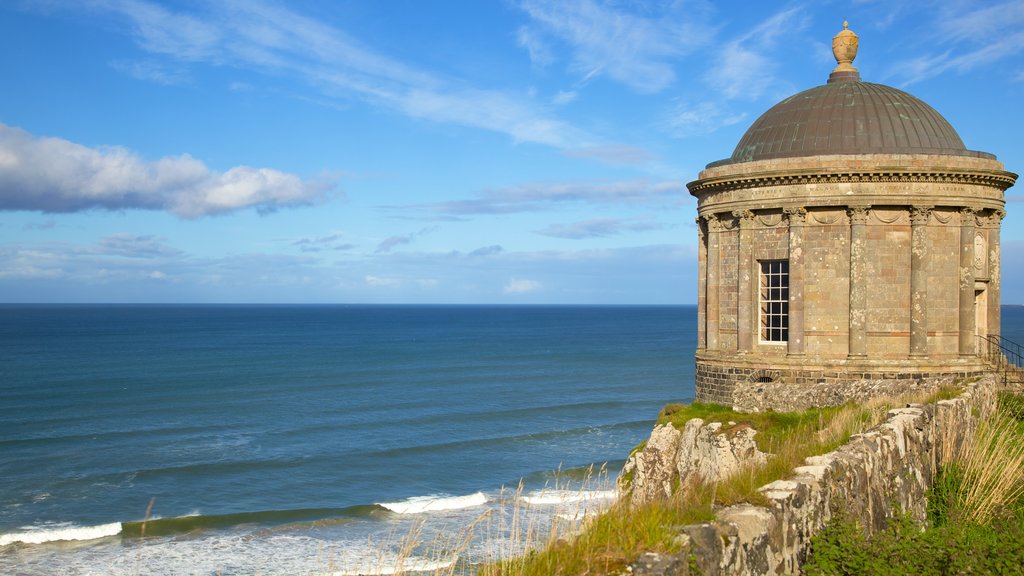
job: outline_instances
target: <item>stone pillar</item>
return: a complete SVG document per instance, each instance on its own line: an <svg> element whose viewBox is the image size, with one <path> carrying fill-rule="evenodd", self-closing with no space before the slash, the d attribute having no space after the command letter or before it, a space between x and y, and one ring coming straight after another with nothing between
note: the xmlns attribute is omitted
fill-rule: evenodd
<svg viewBox="0 0 1024 576"><path fill-rule="evenodd" d="M975 296L974 257L974 242L976 226L976 208L963 208L960 212L961 227L960 236L959 296L959 335L958 348L960 356L972 356L976 354Z"/></svg>
<svg viewBox="0 0 1024 576"><path fill-rule="evenodd" d="M1005 210L995 210L988 219L989 229L988 233L989 251L989 271L988 318L988 334L998 339L1001 333L1000 294L1001 272L1001 260L1000 237L1001 221L1005 216Z"/></svg>
<svg viewBox="0 0 1024 576"><path fill-rule="evenodd" d="M751 210L733 211L732 215L738 220L739 227L737 273L737 350L742 353L750 353L753 349L753 334L752 330L753 308L753 284L751 276L753 265L752 229L754 224L754 214Z"/></svg>
<svg viewBox="0 0 1024 576"><path fill-rule="evenodd" d="M789 269L789 324L787 356L803 356L805 351L804 310L804 286L805 270L803 245L803 233L806 216L806 209L802 207L783 209L788 222L789 235L788 239Z"/></svg>
<svg viewBox="0 0 1024 576"><path fill-rule="evenodd" d="M849 335L848 358L865 358L867 354L866 319L866 248L865 229L869 211L869 206L850 206L847 210L850 217L850 270L849 293Z"/></svg>
<svg viewBox="0 0 1024 576"><path fill-rule="evenodd" d="M707 346L706 333L707 307L707 260L708 240L705 222L699 216L696 220L698 235L698 277L697 300L697 322L698 326L697 337L697 350L705 350Z"/></svg>
<svg viewBox="0 0 1024 576"><path fill-rule="evenodd" d="M910 357L928 357L928 291L927 248L928 244L927 235L927 226L932 208L915 206L910 209L911 224L912 228L911 237L911 302L910 325Z"/></svg>
<svg viewBox="0 0 1024 576"><path fill-rule="evenodd" d="M707 224L707 269L706 292L706 350L719 351L719 334L720 312L719 306L720 288L720 269L719 238L722 228L722 224L714 213L705 216Z"/></svg>

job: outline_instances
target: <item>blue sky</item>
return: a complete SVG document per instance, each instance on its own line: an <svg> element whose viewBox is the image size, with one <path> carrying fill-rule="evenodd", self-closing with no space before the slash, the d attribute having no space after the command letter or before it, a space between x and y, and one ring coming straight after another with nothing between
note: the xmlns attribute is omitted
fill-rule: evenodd
<svg viewBox="0 0 1024 576"><path fill-rule="evenodd" d="M1024 2L951 1L745 2L570 0L420 1L297 1L13 0L0 7L0 302L532 303L623 304L693 303L696 299L695 202L684 188L706 163L728 156L750 123L778 100L824 82L835 64L829 47L845 16L860 37L859 68L864 79L906 89L935 107L957 128L968 148L994 152L1010 171L1024 171ZM1010 190L1003 230L1003 303L1024 303L1024 242L1018 187Z"/></svg>

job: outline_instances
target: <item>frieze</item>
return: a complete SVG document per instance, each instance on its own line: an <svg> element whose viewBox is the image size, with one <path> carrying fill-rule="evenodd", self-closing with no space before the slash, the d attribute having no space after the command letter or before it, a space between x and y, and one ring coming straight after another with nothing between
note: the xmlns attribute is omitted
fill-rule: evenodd
<svg viewBox="0 0 1024 576"><path fill-rule="evenodd" d="M785 216L790 224L791 225L801 225L805 223L807 215L807 209L804 207L785 207L783 210Z"/></svg>
<svg viewBox="0 0 1024 576"><path fill-rule="evenodd" d="M829 174L798 174L743 177L720 179L699 180L688 184L689 191L694 195L708 191L716 191L788 185L811 184L866 183L932 183L982 185L1005 190L1014 184L1015 178L1009 173L925 172L848 172Z"/></svg>

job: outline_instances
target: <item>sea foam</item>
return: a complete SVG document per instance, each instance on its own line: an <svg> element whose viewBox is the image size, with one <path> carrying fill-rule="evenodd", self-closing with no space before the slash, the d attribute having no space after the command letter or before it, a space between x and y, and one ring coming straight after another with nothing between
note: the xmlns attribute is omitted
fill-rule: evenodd
<svg viewBox="0 0 1024 576"><path fill-rule="evenodd" d="M481 491L470 495L449 497L439 496L431 496L413 497L401 502L379 503L378 505L398 514L416 514L420 513L453 510L481 506L487 503L487 498Z"/></svg>
<svg viewBox="0 0 1024 576"><path fill-rule="evenodd" d="M555 505L571 503L587 502L595 500L615 499L618 495L617 491L613 490L562 490L546 489L531 493L521 498L524 502L531 505Z"/></svg>
<svg viewBox="0 0 1024 576"><path fill-rule="evenodd" d="M364 566L331 572L329 576L381 576L411 573L436 572L450 568L458 560L457 556L442 560L433 560L408 558L390 565L371 564Z"/></svg>
<svg viewBox="0 0 1024 576"><path fill-rule="evenodd" d="M66 541L79 541L92 540L121 534L122 526L120 522L86 527L72 526L30 528L23 532L0 534L0 546L6 546L14 543L35 544L41 544L49 542Z"/></svg>

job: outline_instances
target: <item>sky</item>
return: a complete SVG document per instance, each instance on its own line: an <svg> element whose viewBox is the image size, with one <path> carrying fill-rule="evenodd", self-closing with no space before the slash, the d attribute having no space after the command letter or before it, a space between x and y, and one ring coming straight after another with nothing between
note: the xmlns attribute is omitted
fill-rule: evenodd
<svg viewBox="0 0 1024 576"><path fill-rule="evenodd" d="M1011 172L1024 171L1024 2L866 0L841 2L558 0L304 0L300 1L4 0L0 13L0 302L253 303L688 304L696 303L696 203L685 187L707 163L727 157L751 123L781 98L824 83L835 65L829 43L846 18L860 38L858 66L863 79L904 89L933 106L954 125L968 148L995 153ZM1024 205L1019 185L1008 192L1003 232L1003 303L1024 303Z"/></svg>

